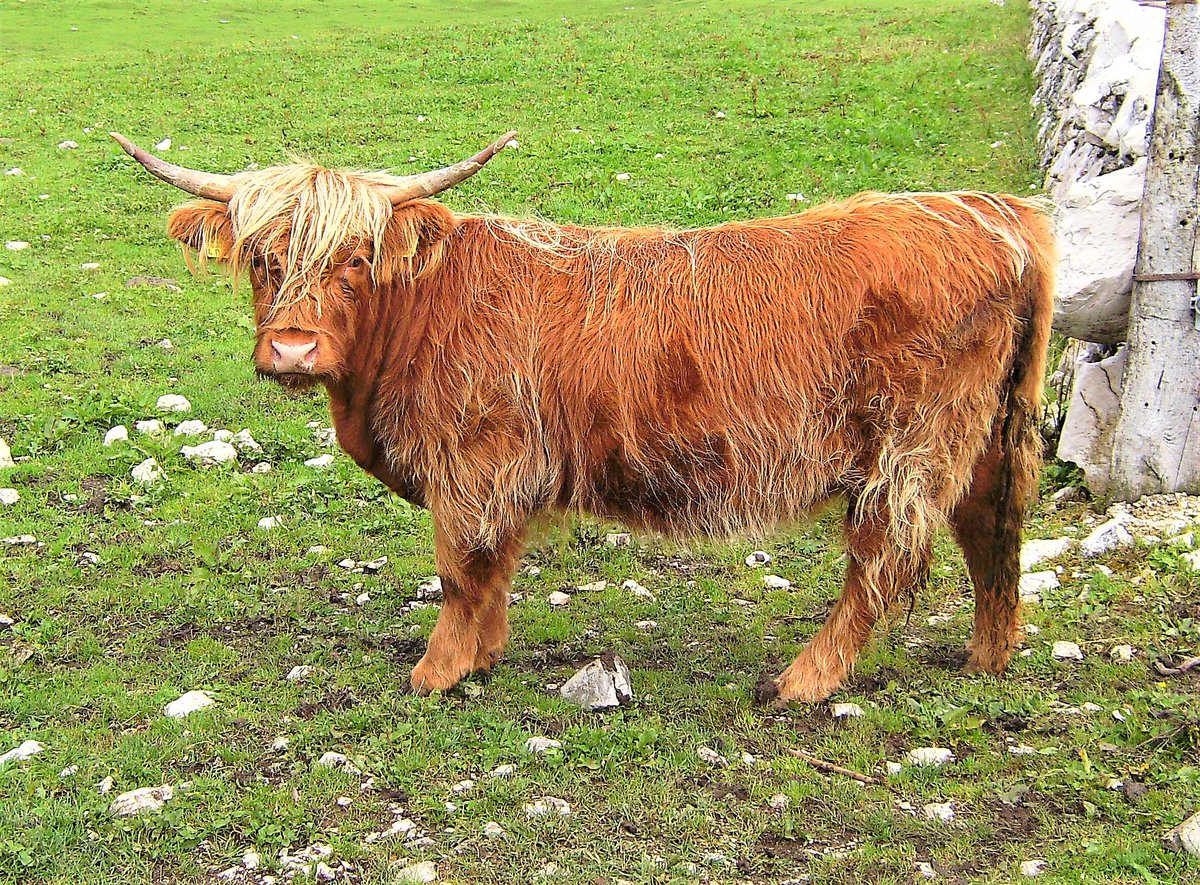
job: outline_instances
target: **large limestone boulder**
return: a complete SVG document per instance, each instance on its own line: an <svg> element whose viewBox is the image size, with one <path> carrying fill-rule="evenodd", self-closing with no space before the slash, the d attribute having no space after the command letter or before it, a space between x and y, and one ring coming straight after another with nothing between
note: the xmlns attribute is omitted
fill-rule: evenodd
<svg viewBox="0 0 1200 885"><path fill-rule="evenodd" d="M1113 436L1119 415L1121 382L1127 358L1127 350L1121 346L1114 355L1104 356L1104 348L1086 348L1076 363L1071 397L1057 452L1059 459L1077 464L1084 473L1086 485L1093 494L1101 496L1107 493Z"/></svg>
<svg viewBox="0 0 1200 885"><path fill-rule="evenodd" d="M1146 161L1144 156L1133 165L1069 186L1060 200L1057 222L1060 252L1057 296L1054 319L1054 330L1077 339L1114 345L1124 340L1128 326L1133 274L1140 228L1140 216Z"/></svg>

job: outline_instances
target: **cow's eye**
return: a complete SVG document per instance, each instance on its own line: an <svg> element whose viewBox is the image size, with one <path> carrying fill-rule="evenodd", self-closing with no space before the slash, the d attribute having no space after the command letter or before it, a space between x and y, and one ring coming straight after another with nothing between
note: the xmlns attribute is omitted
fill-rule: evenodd
<svg viewBox="0 0 1200 885"><path fill-rule="evenodd" d="M363 269L367 263L365 259L361 256L356 255L351 257L347 265L349 269L357 271Z"/></svg>

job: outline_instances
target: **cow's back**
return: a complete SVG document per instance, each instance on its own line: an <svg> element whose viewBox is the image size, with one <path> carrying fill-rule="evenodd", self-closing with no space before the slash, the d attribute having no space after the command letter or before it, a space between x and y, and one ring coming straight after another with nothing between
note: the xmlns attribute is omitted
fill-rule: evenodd
<svg viewBox="0 0 1200 885"><path fill-rule="evenodd" d="M688 231L565 228L492 219L466 220L447 260L445 287L460 293L462 315L434 333L473 382L500 384L508 419L528 423L527 438L545 451L545 485L556 505L606 514L668 532L718 534L763 530L779 520L793 520L838 490L863 487L885 448L910 445L932 413L994 413L1022 304L1022 277L1030 248L1024 219L1035 214L1028 204L978 195L867 195L795 216Z"/></svg>

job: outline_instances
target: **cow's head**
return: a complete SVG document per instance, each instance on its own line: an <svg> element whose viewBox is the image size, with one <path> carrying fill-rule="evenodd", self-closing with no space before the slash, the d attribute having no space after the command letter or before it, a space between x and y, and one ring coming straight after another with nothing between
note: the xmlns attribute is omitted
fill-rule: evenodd
<svg viewBox="0 0 1200 885"><path fill-rule="evenodd" d="M121 147L155 176L199 198L174 209L167 231L204 262L214 260L227 264L235 278L248 275L253 289L256 330L254 361L258 372L292 386L342 378L362 315L370 309L372 293L400 276L415 280L438 263L444 238L454 229L454 216L439 204L426 199L470 177L514 138L512 131L472 158L442 169L406 177L332 170L309 164L280 166L231 176L200 172L169 164L112 132Z"/></svg>

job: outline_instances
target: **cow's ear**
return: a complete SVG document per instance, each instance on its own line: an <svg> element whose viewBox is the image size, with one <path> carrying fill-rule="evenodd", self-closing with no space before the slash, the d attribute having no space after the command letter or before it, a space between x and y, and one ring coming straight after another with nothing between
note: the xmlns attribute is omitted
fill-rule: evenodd
<svg viewBox="0 0 1200 885"><path fill-rule="evenodd" d="M445 239L454 229L457 222L452 212L440 203L430 200L415 200L396 208L385 232L385 241L380 252L383 265L393 273L406 271L416 278L433 268L440 258Z"/></svg>
<svg viewBox="0 0 1200 885"><path fill-rule="evenodd" d="M227 261L233 248L233 232L227 204L208 200L197 200L185 204L175 209L170 215L167 228L169 236L179 241L189 250L198 256L202 264L208 260Z"/></svg>

